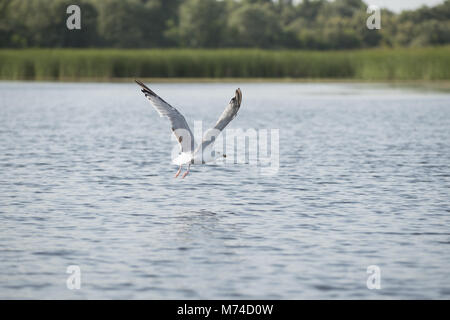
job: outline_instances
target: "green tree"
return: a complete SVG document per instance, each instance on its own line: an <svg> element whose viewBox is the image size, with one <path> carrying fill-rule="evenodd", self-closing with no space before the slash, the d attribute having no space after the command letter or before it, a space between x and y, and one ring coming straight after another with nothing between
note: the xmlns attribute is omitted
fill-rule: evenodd
<svg viewBox="0 0 450 320"><path fill-rule="evenodd" d="M161 5L160 1L151 1L129 0L125 1L121 0L99 0L95 2L99 9L99 23L98 27L99 33L103 41L102 45L113 47L133 47L137 48L144 47L156 47L160 43L165 24L164 18L160 15Z"/></svg>
<svg viewBox="0 0 450 320"><path fill-rule="evenodd" d="M96 26L97 24L97 12L94 6L84 1L62 0L39 0L29 1L11 0L7 7L7 12L9 28L9 35L6 37L9 42L9 46L16 47L34 46L49 47L84 47L96 44L97 38ZM66 26L66 20L68 16L66 12L67 7L72 4L77 4L82 10L82 26L81 30L68 30Z"/></svg>
<svg viewBox="0 0 450 320"><path fill-rule="evenodd" d="M229 25L230 31L234 36L234 45L244 47L256 47L267 48L279 46L279 41L281 37L282 30L277 16L272 8L269 4L262 5L256 4L247 4L242 6L236 10L232 11L229 18Z"/></svg>
<svg viewBox="0 0 450 320"><path fill-rule="evenodd" d="M386 10L382 11L382 30L370 30L366 29L367 5L363 0L305 0L301 1L285 0L18 0L0 0L0 47L113 47L124 48L179 47L211 48L222 47L298 48L311 49L340 49L385 46L423 46L450 44L450 0L433 7L424 6L415 10L408 10L398 14ZM66 9L71 3L81 7L81 30L67 30L66 25Z"/></svg>
<svg viewBox="0 0 450 320"><path fill-rule="evenodd" d="M182 46L191 47L219 47L223 41L223 37L226 25L226 18L225 3L220 1L212 0L187 0L179 7L179 23L172 32L172 37L176 37Z"/></svg>

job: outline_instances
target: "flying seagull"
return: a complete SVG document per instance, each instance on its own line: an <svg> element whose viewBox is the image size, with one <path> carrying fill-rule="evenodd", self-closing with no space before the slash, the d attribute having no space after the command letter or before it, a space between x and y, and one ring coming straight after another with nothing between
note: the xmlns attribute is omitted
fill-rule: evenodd
<svg viewBox="0 0 450 320"><path fill-rule="evenodd" d="M178 157L173 160L173 164L179 165L179 169L175 175L175 178L179 176L183 165L188 164L187 170L182 177L183 179L189 172L191 164L204 163L203 156L203 152L207 147L211 147L219 133L235 118L240 107L242 99L242 94L239 88L235 91L235 96L231 99L229 103L213 128L206 131L202 139L201 143L197 148L195 145L194 137L183 115L175 108L166 102L139 80L134 81L141 86L141 90L151 103L161 117L168 117L171 124L171 129L180 145L181 151Z"/></svg>

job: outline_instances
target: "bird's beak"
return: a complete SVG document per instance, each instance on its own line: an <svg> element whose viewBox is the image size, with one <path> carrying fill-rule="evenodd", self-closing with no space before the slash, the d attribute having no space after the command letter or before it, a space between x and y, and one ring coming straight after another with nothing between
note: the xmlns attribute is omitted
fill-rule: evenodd
<svg viewBox="0 0 450 320"><path fill-rule="evenodd" d="M240 106L242 99L242 93L239 87L236 91L235 96L236 101L239 106Z"/></svg>

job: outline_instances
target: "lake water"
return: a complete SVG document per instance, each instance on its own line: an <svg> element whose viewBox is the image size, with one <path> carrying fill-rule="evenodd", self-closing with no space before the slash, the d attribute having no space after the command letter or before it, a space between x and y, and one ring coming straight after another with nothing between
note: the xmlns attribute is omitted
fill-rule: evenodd
<svg viewBox="0 0 450 320"><path fill-rule="evenodd" d="M1 82L0 87L0 298L75 299L235 298L312 299L361 299L450 298L450 93L372 84L241 83L153 84L149 86L183 113L190 124L203 119L204 129L215 122L237 87L242 89L243 101L239 114L229 127L256 130L279 129L279 168L273 175L263 175L260 167L247 163L195 166L184 180L174 178L177 167L170 164L173 146L168 120L159 117L135 84L47 83ZM70 264L80 266L81 289L69 290L66 284ZM367 267L378 266L381 289L369 290Z"/></svg>

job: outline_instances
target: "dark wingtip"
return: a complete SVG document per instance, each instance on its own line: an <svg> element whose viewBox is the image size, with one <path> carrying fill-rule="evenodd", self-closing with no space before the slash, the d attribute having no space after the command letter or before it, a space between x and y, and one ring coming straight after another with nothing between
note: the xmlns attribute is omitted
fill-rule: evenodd
<svg viewBox="0 0 450 320"><path fill-rule="evenodd" d="M142 90L141 90L143 93L147 93L151 95L155 96L157 95L142 82L139 80L135 79L135 82L142 87Z"/></svg>
<svg viewBox="0 0 450 320"><path fill-rule="evenodd" d="M144 83L139 80L135 79L135 82L143 88L145 89L149 89L148 88Z"/></svg>
<svg viewBox="0 0 450 320"><path fill-rule="evenodd" d="M236 102L237 100L239 107L242 101L242 93L240 89L241 88L238 88L235 93Z"/></svg>

